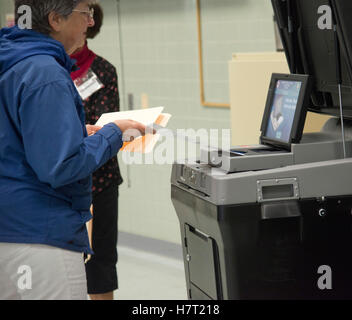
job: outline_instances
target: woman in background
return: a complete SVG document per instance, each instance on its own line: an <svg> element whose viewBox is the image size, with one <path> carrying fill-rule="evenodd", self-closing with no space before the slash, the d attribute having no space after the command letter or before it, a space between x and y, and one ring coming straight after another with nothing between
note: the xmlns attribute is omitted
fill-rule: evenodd
<svg viewBox="0 0 352 320"><path fill-rule="evenodd" d="M93 174L93 221L92 244L94 254L86 264L86 268L88 292L92 300L113 300L113 291L118 288L117 272L116 268L117 258L118 203L118 188L122 181L118 164L117 157L114 157L102 167ZM78 70L71 73L71 77L81 95L86 115L86 121L88 134L94 134L97 129L94 125L103 113L119 111L119 104L118 79L115 67L103 58L97 55L88 48L87 41L70 57L77 61ZM94 39L100 31L103 21L103 11L99 4L93 4L89 6L94 10L94 26L89 27L86 34L86 39Z"/></svg>

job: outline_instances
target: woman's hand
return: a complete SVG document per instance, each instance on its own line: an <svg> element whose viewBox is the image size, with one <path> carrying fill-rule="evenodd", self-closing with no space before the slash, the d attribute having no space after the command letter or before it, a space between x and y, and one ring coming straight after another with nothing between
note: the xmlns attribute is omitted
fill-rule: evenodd
<svg viewBox="0 0 352 320"><path fill-rule="evenodd" d="M133 120L117 120L113 123L119 127L123 134L123 141L131 141L138 137L138 136L142 136L145 135L148 129L148 133L152 133L155 134L156 130L147 127L141 123L137 122ZM86 125L86 128L89 136L93 135L101 129L103 127L92 125Z"/></svg>
<svg viewBox="0 0 352 320"><path fill-rule="evenodd" d="M93 135L103 127L92 125L86 125L86 127L88 135L89 136Z"/></svg>
<svg viewBox="0 0 352 320"><path fill-rule="evenodd" d="M147 130L146 126L141 123L131 120L117 120L113 122L119 127L123 134L123 141L131 141L138 137L138 136L142 136L146 134L146 130ZM152 131L149 127L150 132L147 133L155 133L155 130Z"/></svg>

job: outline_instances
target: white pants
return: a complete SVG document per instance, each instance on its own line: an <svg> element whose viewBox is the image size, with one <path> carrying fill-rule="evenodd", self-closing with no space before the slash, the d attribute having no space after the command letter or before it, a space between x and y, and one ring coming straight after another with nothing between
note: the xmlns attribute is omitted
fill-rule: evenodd
<svg viewBox="0 0 352 320"><path fill-rule="evenodd" d="M44 245L28 244L0 243L0 300L87 300L87 289L85 268L82 253L75 252Z"/></svg>

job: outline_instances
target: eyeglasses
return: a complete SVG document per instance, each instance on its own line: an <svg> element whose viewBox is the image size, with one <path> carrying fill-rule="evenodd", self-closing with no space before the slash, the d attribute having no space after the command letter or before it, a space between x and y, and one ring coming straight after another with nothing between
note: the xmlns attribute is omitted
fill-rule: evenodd
<svg viewBox="0 0 352 320"><path fill-rule="evenodd" d="M89 11L78 10L76 9L72 10L73 12L77 12L85 14L89 19L94 20L94 8L90 8L92 9L89 9Z"/></svg>

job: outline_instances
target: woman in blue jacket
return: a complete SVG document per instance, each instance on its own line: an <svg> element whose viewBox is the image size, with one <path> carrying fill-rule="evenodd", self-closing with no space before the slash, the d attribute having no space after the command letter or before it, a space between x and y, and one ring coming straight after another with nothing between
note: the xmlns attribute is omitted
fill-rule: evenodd
<svg viewBox="0 0 352 320"><path fill-rule="evenodd" d="M133 121L116 121L105 126L94 135L88 137L85 125L85 118L81 100L70 77L73 65L68 55L74 52L82 42L88 27L94 23L88 0L15 0L15 10L24 5L30 6L32 13L32 30L22 30L19 26L1 29L0 34L0 268L0 299L87 299L85 268L82 254L92 254L85 225L91 217L89 210L91 203L91 174L117 154L122 145L122 133L129 129L137 129L144 135L145 126Z"/></svg>

